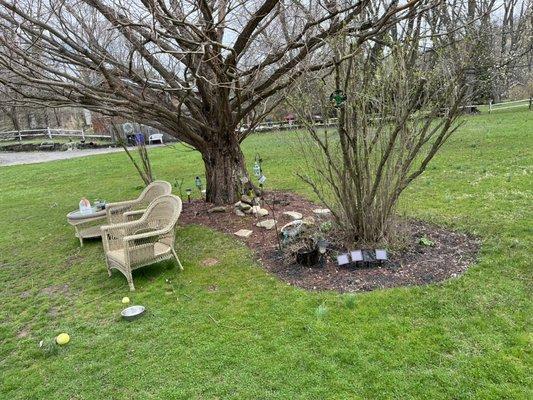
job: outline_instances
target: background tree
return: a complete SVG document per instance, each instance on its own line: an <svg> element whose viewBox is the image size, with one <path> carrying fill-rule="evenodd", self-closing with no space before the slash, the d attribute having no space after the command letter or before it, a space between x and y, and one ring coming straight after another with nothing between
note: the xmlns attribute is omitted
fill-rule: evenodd
<svg viewBox="0 0 533 400"><path fill-rule="evenodd" d="M262 117L270 112L284 96L276 96L303 74L333 65L333 61L325 46L327 39L346 29L350 30L360 43L376 36L418 7L427 7L435 1L411 0L404 2L393 0L316 0L298 1L274 0L0 0L0 83L23 98L3 96L14 104L36 104L57 107L77 105L105 114L129 117L166 132L198 150L204 160L207 184L207 200L218 204L233 202L240 193L243 178L247 176L240 144Z"/></svg>
<svg viewBox="0 0 533 400"><path fill-rule="evenodd" d="M431 41L428 37L423 44L428 49L438 50L442 56L461 69L469 69L473 75L471 101L476 102L486 102L490 99L496 101L516 97L523 98L532 94L528 92L527 87L532 78L533 64L533 0L445 0L430 11L427 21L431 29Z"/></svg>

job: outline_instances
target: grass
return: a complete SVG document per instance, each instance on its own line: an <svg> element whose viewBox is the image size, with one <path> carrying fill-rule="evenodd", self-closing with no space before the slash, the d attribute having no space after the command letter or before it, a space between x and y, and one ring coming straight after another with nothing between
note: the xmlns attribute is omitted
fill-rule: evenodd
<svg viewBox="0 0 533 400"><path fill-rule="evenodd" d="M125 279L118 272L108 279L100 243L94 240L81 249L64 217L84 195L91 199L103 197L109 201L135 197L141 183L123 154L112 154L40 164L0 168L0 298L0 399L475 399L527 399L532 397L531 312L532 182L533 112L511 111L470 117L428 170L404 196L400 212L479 235L484 239L479 262L460 278L434 285L343 295L331 292L308 292L287 285L262 270L244 245L228 236L195 226L183 226L178 231L178 252L186 270L181 272L170 262L139 270L133 275L137 291L129 295ZM298 152L291 150L296 134L282 133L251 136L243 145L248 161L260 152L269 186L311 194L293 173L301 163ZM173 182L175 178L185 179L184 190L202 170L199 154L178 146L151 150L156 177ZM133 323L120 322L121 298L126 295L149 310L146 316ZM41 339L50 340L61 332L69 332L72 342L55 352L44 352L36 346ZM202 259L216 257L221 263L212 267L201 267Z"/></svg>

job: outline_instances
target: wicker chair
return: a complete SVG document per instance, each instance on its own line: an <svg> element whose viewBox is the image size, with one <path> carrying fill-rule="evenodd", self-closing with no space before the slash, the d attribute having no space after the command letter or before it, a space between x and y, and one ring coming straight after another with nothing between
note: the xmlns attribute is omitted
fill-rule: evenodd
<svg viewBox="0 0 533 400"><path fill-rule="evenodd" d="M165 181L154 181L145 188L137 199L107 204L106 207L107 220L109 224L115 224L134 220L140 218L143 214L147 206L155 199L160 196L170 194L172 189L171 184Z"/></svg>
<svg viewBox="0 0 533 400"><path fill-rule="evenodd" d="M179 197L172 195L163 195L154 200L148 207L139 220L110 225L102 226L102 237L108 273L111 277L111 270L116 269L125 275L131 291L135 290L132 278L132 270L167 259L175 258L181 270L183 269L175 250L175 228L182 209L182 202Z"/></svg>

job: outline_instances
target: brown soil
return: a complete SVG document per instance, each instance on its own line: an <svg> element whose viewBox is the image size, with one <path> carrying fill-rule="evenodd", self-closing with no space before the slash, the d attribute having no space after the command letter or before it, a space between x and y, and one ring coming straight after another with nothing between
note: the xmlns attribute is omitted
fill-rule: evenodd
<svg viewBox="0 0 533 400"><path fill-rule="evenodd" d="M414 220L404 221L403 229L406 245L403 250L389 254L389 260L382 265L363 268L357 267L338 267L336 260L339 250L329 250L324 266L311 268L298 265L292 256L279 252L275 230L268 230L254 226L258 221L273 218L278 221L278 230L291 219L281 214L285 211L296 211L302 213L304 217L315 216L312 210L321 207L293 193L277 192L269 194L271 203L272 198L277 200L274 211L266 205L270 215L262 218L251 216L240 217L235 214L232 206L228 206L225 213L210 213L206 212L214 205L201 201L194 201L184 204L182 216L179 221L184 224L196 224L212 228L231 235L242 228L254 231L251 236L241 240L251 248L264 268L290 284L311 290L335 290L341 292L368 291L384 288L427 284L441 281L461 275L475 261L480 245L479 240L469 235L445 229L426 222ZM434 242L434 246L426 246L419 243L421 237L425 237ZM210 265L212 261L204 260L203 265Z"/></svg>

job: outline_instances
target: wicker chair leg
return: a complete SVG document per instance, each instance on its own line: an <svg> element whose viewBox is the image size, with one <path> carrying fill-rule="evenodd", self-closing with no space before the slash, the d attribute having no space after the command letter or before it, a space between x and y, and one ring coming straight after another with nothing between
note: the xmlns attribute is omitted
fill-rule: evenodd
<svg viewBox="0 0 533 400"><path fill-rule="evenodd" d="M127 273L126 271L126 276L130 291L135 291L135 288L133 282L132 274L131 269L128 269Z"/></svg>
<svg viewBox="0 0 533 400"><path fill-rule="evenodd" d="M172 252L179 266L180 270L183 270L184 269L174 249L172 249Z"/></svg>
<svg viewBox="0 0 533 400"><path fill-rule="evenodd" d="M110 266L109 267L109 262L107 256L105 257L106 265L109 278L110 277L112 276L112 272Z"/></svg>

